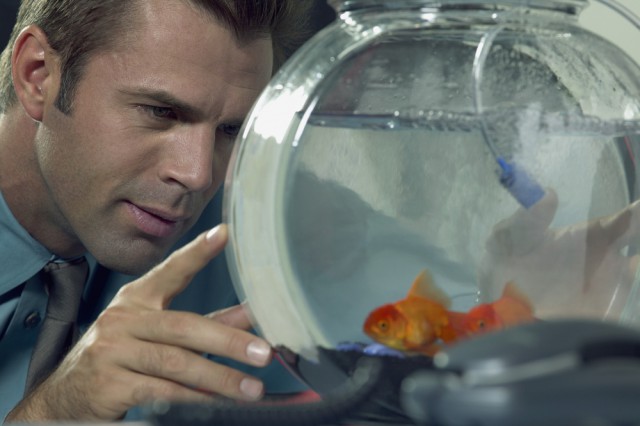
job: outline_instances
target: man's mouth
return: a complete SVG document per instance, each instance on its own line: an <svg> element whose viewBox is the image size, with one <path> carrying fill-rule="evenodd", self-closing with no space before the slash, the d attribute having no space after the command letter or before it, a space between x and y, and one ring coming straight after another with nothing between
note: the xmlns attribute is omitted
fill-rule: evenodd
<svg viewBox="0 0 640 426"><path fill-rule="evenodd" d="M186 216L146 206L140 206L128 201L125 203L134 223L139 230L148 235L160 238L165 238L175 233L180 222L185 221Z"/></svg>

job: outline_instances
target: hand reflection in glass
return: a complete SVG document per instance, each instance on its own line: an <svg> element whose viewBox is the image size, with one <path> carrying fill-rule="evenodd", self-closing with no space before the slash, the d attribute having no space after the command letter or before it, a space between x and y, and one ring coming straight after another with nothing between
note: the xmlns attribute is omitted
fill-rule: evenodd
<svg viewBox="0 0 640 426"><path fill-rule="evenodd" d="M616 214L563 228L555 229L550 227L558 207L558 195L551 189L547 189L546 196L529 209L521 208L510 217L498 223L494 228L486 244L486 254L479 267L478 276L482 301L492 300L498 297L505 283L512 280L531 300L539 318L567 317L591 317L616 319L624 307L635 277L640 257L634 250L633 244L639 233L640 201L635 202Z"/></svg>

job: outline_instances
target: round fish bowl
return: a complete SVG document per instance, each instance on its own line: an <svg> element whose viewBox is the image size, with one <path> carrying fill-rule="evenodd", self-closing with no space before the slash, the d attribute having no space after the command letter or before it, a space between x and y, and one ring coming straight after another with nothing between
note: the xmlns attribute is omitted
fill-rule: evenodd
<svg viewBox="0 0 640 426"><path fill-rule="evenodd" d="M381 357L395 369L388 378L395 387L410 370L431 367L434 353L463 341L529 322L562 318L585 318L640 325L637 269L638 209L637 155L640 151L640 66L622 50L581 26L578 18L587 0L503 1L354 0L334 2L340 18L304 45L276 76L255 105L238 141L225 183L224 216L231 229L227 256L235 287L251 311L257 331L278 349L282 359L319 393L330 392L351 374L358 358ZM387 415L397 414L394 402L378 404Z"/></svg>

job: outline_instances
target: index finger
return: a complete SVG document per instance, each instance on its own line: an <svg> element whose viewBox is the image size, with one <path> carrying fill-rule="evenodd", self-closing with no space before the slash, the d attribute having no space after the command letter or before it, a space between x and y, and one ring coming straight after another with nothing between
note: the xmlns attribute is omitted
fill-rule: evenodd
<svg viewBox="0 0 640 426"><path fill-rule="evenodd" d="M226 224L221 224L210 230L201 234L188 244L174 252L166 259L141 278L126 286L126 297L134 299L143 306L152 306L161 309L165 309L176 295L186 288L192 279L203 267L223 250L228 238L228 232Z"/></svg>

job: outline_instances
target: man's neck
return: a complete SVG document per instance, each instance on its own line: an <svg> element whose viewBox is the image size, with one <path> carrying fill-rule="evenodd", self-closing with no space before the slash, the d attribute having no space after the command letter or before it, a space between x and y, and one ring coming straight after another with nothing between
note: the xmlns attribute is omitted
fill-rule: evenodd
<svg viewBox="0 0 640 426"><path fill-rule="evenodd" d="M75 237L71 236L60 227L56 225L54 219L57 209L52 200L41 173L36 153L35 140L38 130L38 123L34 122L20 107L11 107L6 113L0 115L0 189L10 210L23 228L38 241L52 252L64 257L70 257L80 254L84 251Z"/></svg>

